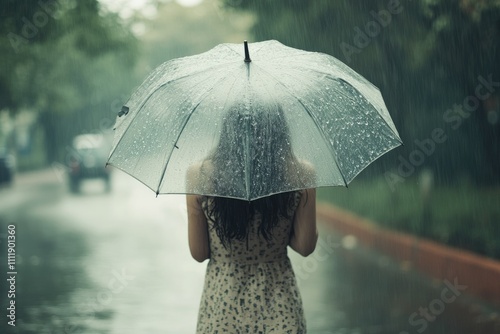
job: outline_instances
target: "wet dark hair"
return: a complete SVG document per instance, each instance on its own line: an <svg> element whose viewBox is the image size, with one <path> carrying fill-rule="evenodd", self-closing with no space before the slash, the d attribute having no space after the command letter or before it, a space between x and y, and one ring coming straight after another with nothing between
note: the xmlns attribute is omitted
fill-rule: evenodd
<svg viewBox="0 0 500 334"><path fill-rule="evenodd" d="M281 193L262 198L252 201L248 201L230 198L218 197L214 197L214 202L209 212L210 217L213 217L213 227L216 233L224 247L230 246L231 241L236 239L241 241L248 237L248 229L249 223L258 212L261 216L261 222L258 231L266 240L272 239L272 231L281 217L291 218L289 211L290 202L293 198L292 193Z"/></svg>
<svg viewBox="0 0 500 334"><path fill-rule="evenodd" d="M232 240L244 240L248 235L249 222L258 214L262 217L258 232L267 240L272 239L272 231L281 217L290 219L292 214L289 209L294 197L294 192L278 193L278 186L290 182L298 163L292 151L289 130L281 107L277 105L245 105L241 103L232 108L223 122L221 135L218 145L209 158L213 166L212 183L217 194L231 188L226 197L213 197L213 205L209 205L209 215L218 236L225 247L229 246ZM251 201L232 198L246 192L250 187L257 196L264 196ZM248 184L245 168L252 174L252 183ZM242 125L248 130L246 134L238 133L235 129L241 129ZM253 158L249 161L245 158L248 153ZM241 181L238 186L234 187L235 180ZM271 156L265 152L274 152ZM264 195L269 194L276 193L270 196Z"/></svg>

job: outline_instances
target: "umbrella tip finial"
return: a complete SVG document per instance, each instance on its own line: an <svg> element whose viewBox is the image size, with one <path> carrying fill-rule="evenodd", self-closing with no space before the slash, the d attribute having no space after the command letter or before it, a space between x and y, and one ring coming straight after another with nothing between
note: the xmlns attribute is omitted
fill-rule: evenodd
<svg viewBox="0 0 500 334"><path fill-rule="evenodd" d="M247 40L244 40L245 59L243 60L247 63L251 62L251 60L249 54L248 44Z"/></svg>

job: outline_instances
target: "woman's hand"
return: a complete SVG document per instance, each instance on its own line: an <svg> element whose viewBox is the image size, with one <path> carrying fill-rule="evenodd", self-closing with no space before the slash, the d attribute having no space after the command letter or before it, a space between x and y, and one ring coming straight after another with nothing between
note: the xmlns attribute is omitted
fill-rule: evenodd
<svg viewBox="0 0 500 334"><path fill-rule="evenodd" d="M318 233L316 223L316 189L307 189L302 191L302 195L294 217L293 226L293 230L289 244L291 248L303 256L309 256L315 249L318 237Z"/></svg>

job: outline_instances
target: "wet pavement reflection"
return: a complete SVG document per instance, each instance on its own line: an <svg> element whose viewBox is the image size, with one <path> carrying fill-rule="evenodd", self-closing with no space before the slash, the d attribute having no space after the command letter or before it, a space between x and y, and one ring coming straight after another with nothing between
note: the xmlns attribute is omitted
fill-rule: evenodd
<svg viewBox="0 0 500 334"><path fill-rule="evenodd" d="M7 326L4 310L0 325L1 333L120 333L194 333L206 262L200 265L189 256L184 195L168 195L155 197L154 193L138 182L119 172L115 172L112 178L112 189L109 194L98 180L84 183L80 194L70 194L65 184L50 170L19 177L13 188L0 190L1 275L6 276L5 237L8 224L15 224L17 241L16 327ZM498 322L499 311L470 298L442 282L433 282L415 273L409 268L360 247L354 237L338 235L322 226L318 248L309 258L302 258L289 250L303 298L310 333L500 333ZM1 282L1 309L6 310L6 285ZM439 301L445 288L451 290L444 295L448 301L458 292L452 302Z"/></svg>

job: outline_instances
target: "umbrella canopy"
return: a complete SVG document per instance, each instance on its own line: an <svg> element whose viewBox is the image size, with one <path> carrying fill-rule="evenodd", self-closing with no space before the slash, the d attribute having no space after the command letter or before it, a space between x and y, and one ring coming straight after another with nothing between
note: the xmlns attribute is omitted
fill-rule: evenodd
<svg viewBox="0 0 500 334"><path fill-rule="evenodd" d="M108 163L135 177L157 193L183 193L219 196L251 200L277 193L313 187L346 185L375 159L402 143L378 89L360 75L332 56L290 48L275 40L248 44L222 44L205 53L168 61L156 68L138 88L120 112L115 125L115 137Z"/></svg>

